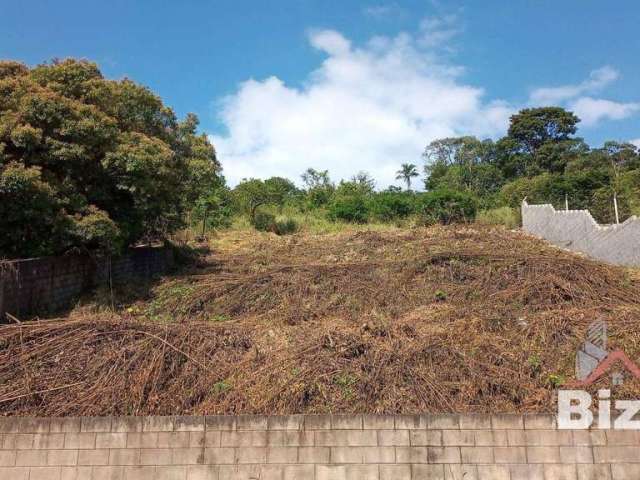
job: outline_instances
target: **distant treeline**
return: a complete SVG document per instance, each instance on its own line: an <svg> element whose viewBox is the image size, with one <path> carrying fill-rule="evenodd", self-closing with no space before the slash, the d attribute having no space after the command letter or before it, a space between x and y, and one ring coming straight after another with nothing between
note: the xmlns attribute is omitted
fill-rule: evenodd
<svg viewBox="0 0 640 480"><path fill-rule="evenodd" d="M389 221L417 214L419 221L439 221L444 223L472 218L478 210L491 213L517 208L526 196L531 203L550 203L563 208L567 201L572 209L589 209L600 223L611 223L615 221L614 201L616 197L621 221L633 214L640 214L640 151L630 143L608 142L601 148L590 148L582 139L575 136L579 119L572 113L557 106L524 110L512 116L507 135L497 141L483 140L467 136L434 140L423 152L425 193L411 192L411 182L421 176L416 164L401 164L396 179L406 182L406 191L393 186L383 191L376 191L373 179L365 172L358 173L349 181L332 182L326 170L308 169L302 176L305 188L299 189L289 180L277 176L266 180L249 179L242 182L229 193L233 211L246 213L252 220L261 205L294 206L301 210L325 209L329 218L354 222Z"/></svg>

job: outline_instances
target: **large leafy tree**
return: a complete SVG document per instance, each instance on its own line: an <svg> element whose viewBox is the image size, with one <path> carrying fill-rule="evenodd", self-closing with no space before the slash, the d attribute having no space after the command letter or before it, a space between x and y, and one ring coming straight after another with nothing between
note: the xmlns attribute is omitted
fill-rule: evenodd
<svg viewBox="0 0 640 480"><path fill-rule="evenodd" d="M559 107L526 108L511 117L507 136L498 142L500 165L507 178L514 178L523 175L533 176L544 172L562 173L570 160L586 152L588 148L581 139L573 137L577 130L577 125L580 120L576 115Z"/></svg>
<svg viewBox="0 0 640 480"><path fill-rule="evenodd" d="M527 108L512 116L508 132L508 136L517 142L519 148L524 151L533 155L545 144L549 142L557 142L569 139L577 130L578 116L559 107Z"/></svg>
<svg viewBox="0 0 640 480"><path fill-rule="evenodd" d="M73 246L116 250L121 246L161 237L181 226L186 213L217 184L220 167L213 148L206 136L197 134L197 117L189 114L183 122L150 90L127 79L117 81L105 79L95 63L70 59L30 68L16 62L0 62L0 256L39 255L57 253ZM54 224L55 235L48 237L41 233ZM26 208L18 209L20 202L26 202Z"/></svg>

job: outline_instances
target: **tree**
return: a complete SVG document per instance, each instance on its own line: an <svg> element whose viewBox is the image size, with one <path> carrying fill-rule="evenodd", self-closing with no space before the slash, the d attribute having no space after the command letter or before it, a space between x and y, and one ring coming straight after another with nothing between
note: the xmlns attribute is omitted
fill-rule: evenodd
<svg viewBox="0 0 640 480"><path fill-rule="evenodd" d="M449 137L432 141L425 149L423 153L423 157L428 165L440 164L445 166L460 165L473 165L481 163L494 163L495 149L493 142L490 140L479 141L476 137L470 136L464 136L462 137Z"/></svg>
<svg viewBox="0 0 640 480"><path fill-rule="evenodd" d="M351 177L351 181L356 184L361 192L368 194L373 192L375 188L375 181L371 175L367 172L363 171L359 171L358 173Z"/></svg>
<svg viewBox="0 0 640 480"><path fill-rule="evenodd" d="M510 125L507 136L515 140L522 151L534 155L541 146L549 142L560 142L568 139L576 133L579 119L576 115L559 107L544 107L525 109L510 117Z"/></svg>
<svg viewBox="0 0 640 480"><path fill-rule="evenodd" d="M300 176L308 189L313 189L313 188L326 186L331 184L329 176L328 170L320 171L316 170L313 168L309 168Z"/></svg>
<svg viewBox="0 0 640 480"><path fill-rule="evenodd" d="M243 212L249 215L250 220L253 224L255 220L258 207L276 202L278 195L271 187L262 180L258 179L243 179L234 189L232 193L237 203Z"/></svg>
<svg viewBox="0 0 640 480"><path fill-rule="evenodd" d="M502 173L499 168L492 164L483 163L466 167L457 165L453 165L446 169L444 173L432 179L429 184L430 190L447 189L468 192L480 198L484 198L489 197L500 189L504 183Z"/></svg>
<svg viewBox="0 0 640 480"><path fill-rule="evenodd" d="M428 191L445 190L469 193L476 198L482 208L493 208L505 205L515 208L519 207L524 197L535 203L551 203L560 208L565 208L565 199L569 199L571 208L588 209L600 223L616 222L616 202L621 222L627 216L640 214L640 153L637 147L628 143L606 142L602 148L591 149L582 139L575 136L579 119L574 114L559 107L524 109L512 117L508 134L495 142L488 140L481 141L473 137L456 137L433 140L424 150L426 180L424 185Z"/></svg>
<svg viewBox="0 0 640 480"><path fill-rule="evenodd" d="M503 175L497 164L497 152L495 143L490 140L481 141L474 137L467 136L463 137L447 138L433 141L425 149L423 156L426 161L425 170L426 176L425 187L429 190L447 189L461 191L467 191L484 200L499 190L504 182Z"/></svg>
<svg viewBox="0 0 640 480"><path fill-rule="evenodd" d="M538 108L524 109L511 117L507 136L498 142L499 160L500 166L506 178L515 178L522 175L534 176L545 172L562 173L570 160L589 151L582 139L572 137L576 132L579 119L576 115L559 107L544 107Z"/></svg>
<svg viewBox="0 0 640 480"><path fill-rule="evenodd" d="M419 176L416 164L411 164L404 163L401 165L401 169L396 172L396 180L403 180L407 185L407 190L411 190L411 179Z"/></svg>
<svg viewBox="0 0 640 480"><path fill-rule="evenodd" d="M147 88L127 79L115 81L105 79L95 63L69 59L29 68L17 62L0 62L0 174L6 179L21 177L39 192L50 192L54 200L49 206L46 214L36 216L29 221L11 224L6 217L0 218L0 255L56 254L72 247L98 248L112 250L138 242L160 239L184 225L186 214L198 199L214 187L221 171L214 149L205 135L197 135L197 118L190 114L182 123L162 101ZM0 193L0 204L9 205L19 194L16 189L6 187ZM54 220L61 230L50 238L40 238ZM12 238L26 238L27 242L11 248Z"/></svg>
<svg viewBox="0 0 640 480"><path fill-rule="evenodd" d="M272 202L276 204L281 209L287 202L295 197L299 192L293 182L283 177L272 177L264 180L265 187L272 193Z"/></svg>
<svg viewBox="0 0 640 480"><path fill-rule="evenodd" d="M207 228L214 229L228 226L231 224L232 206L232 198L229 190L225 183L224 177L218 177L216 184L206 192L198 196L194 203L194 206L191 212L191 224L193 225L197 222L201 222L201 236L204 237Z"/></svg>
<svg viewBox="0 0 640 480"><path fill-rule="evenodd" d="M307 188L307 201L310 207L315 208L321 207L327 205L331 200L335 190L335 186L331 181L327 170L319 171L309 167L301 176L301 177Z"/></svg>

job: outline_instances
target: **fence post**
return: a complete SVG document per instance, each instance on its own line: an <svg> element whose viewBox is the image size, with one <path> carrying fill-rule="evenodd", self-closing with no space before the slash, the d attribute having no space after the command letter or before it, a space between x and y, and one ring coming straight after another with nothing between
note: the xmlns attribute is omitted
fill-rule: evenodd
<svg viewBox="0 0 640 480"><path fill-rule="evenodd" d="M615 217L616 224L619 224L619 216L617 198L617 193L618 192L614 191L613 199L614 203Z"/></svg>

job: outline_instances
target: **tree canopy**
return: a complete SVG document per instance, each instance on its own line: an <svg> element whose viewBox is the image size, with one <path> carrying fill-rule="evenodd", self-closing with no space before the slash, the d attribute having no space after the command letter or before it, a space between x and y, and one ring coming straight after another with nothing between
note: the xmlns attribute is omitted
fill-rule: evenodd
<svg viewBox="0 0 640 480"><path fill-rule="evenodd" d="M566 196L572 208L588 208L600 222L609 223L615 221L613 197L617 197L622 219L640 212L640 152L633 144L607 141L602 148L591 149L582 139L575 136L579 119L576 115L559 107L527 108L512 116L507 135L495 142L468 137L443 138L432 142L424 150L426 180L424 185L428 190L445 189L467 192L479 198L482 207L491 208L503 206L518 207L525 196L531 201L549 203L564 207Z"/></svg>
<svg viewBox="0 0 640 480"><path fill-rule="evenodd" d="M128 79L106 80L95 63L69 59L31 67L9 61L0 62L0 258L60 253L73 247L98 248L114 251L137 242L158 239L180 227L184 221L186 211L220 182L220 168L214 148L205 135L197 134L198 118L190 113L182 122L151 90Z"/></svg>

